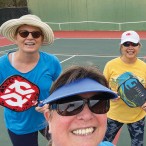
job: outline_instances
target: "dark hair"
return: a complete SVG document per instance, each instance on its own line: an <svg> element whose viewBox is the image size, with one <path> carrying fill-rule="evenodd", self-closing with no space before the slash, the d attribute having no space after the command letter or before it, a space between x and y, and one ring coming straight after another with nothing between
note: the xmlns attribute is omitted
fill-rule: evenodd
<svg viewBox="0 0 146 146"><path fill-rule="evenodd" d="M64 85L72 82L79 79L86 78L90 78L97 81L98 82L103 85L107 87L108 87L108 83L104 76L96 66L84 66L74 65L72 66L67 68L54 83L51 89L50 93L54 92L55 90Z"/></svg>

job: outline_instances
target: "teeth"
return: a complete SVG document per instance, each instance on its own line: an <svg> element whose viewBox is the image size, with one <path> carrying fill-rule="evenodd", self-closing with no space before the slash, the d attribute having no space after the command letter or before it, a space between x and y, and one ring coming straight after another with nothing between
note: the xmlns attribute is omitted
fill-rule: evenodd
<svg viewBox="0 0 146 146"><path fill-rule="evenodd" d="M79 135L88 135L92 133L93 133L94 129L93 127L91 128L82 129L74 130L73 132L74 134Z"/></svg>
<svg viewBox="0 0 146 146"><path fill-rule="evenodd" d="M24 44L26 45L34 45L34 43L30 42L26 43Z"/></svg>
<svg viewBox="0 0 146 146"><path fill-rule="evenodd" d="M131 51L126 52L129 54L133 54L135 52Z"/></svg>

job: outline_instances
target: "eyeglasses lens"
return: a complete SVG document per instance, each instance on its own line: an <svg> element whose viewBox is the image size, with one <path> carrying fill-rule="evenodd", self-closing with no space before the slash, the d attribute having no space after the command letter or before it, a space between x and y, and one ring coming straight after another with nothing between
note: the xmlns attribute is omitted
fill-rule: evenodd
<svg viewBox="0 0 146 146"><path fill-rule="evenodd" d="M97 100L99 101L95 100L90 100L90 106L89 107L92 112L98 114L104 114L108 112L109 110L109 106L110 108L109 104L109 100Z"/></svg>
<svg viewBox="0 0 146 146"><path fill-rule="evenodd" d="M128 42L124 42L126 43L123 43L123 46L127 47L131 46L135 47L139 45L139 43Z"/></svg>
<svg viewBox="0 0 146 146"><path fill-rule="evenodd" d="M43 34L39 31L31 31L33 32L25 31L20 31L18 32L21 37L24 38L28 37L28 36L31 32L32 37L34 38L38 38Z"/></svg>
<svg viewBox="0 0 146 146"><path fill-rule="evenodd" d="M81 112L83 109L86 103L87 103L89 108L93 113L98 114L104 114L108 112L109 108L109 100L98 100L99 96L94 96L88 99L83 99L80 97L76 95L74 96L73 96L67 99L63 99L58 101L57 103L53 104L50 106L52 109L56 109L58 113L59 114L63 116L72 116L77 114Z"/></svg>
<svg viewBox="0 0 146 146"><path fill-rule="evenodd" d="M63 103L58 104L58 112L60 115L67 116L75 115L79 113L83 108L84 107L84 103L83 100L80 100L71 102Z"/></svg>

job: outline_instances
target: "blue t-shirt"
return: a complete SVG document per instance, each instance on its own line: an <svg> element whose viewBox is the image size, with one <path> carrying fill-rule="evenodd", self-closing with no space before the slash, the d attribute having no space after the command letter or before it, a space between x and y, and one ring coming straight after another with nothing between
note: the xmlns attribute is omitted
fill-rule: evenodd
<svg viewBox="0 0 146 146"><path fill-rule="evenodd" d="M4 55L5 56L0 57L0 83L1 83L7 78L13 75L20 75L27 79L38 86L40 90L40 94L39 99L40 101L43 100L49 96L49 94L50 88L53 82L57 79L60 74L62 70L61 66L57 57L51 54L40 52L40 58L36 66L30 71L26 73L22 73L15 69L10 63L8 58L8 54ZM25 134L34 132L43 129L47 124L43 114L36 111L35 107L31 107L31 108L25 111L21 112L16 112L9 109L8 108L4 108L4 115L6 126L8 129L17 134Z"/></svg>
<svg viewBox="0 0 146 146"><path fill-rule="evenodd" d="M115 146L110 142L106 141L104 141L102 142L97 146Z"/></svg>

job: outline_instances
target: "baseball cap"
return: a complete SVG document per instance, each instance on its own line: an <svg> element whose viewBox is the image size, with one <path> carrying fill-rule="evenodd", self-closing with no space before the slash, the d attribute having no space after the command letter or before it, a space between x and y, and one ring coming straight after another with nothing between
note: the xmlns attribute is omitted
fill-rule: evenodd
<svg viewBox="0 0 146 146"><path fill-rule="evenodd" d="M124 42L129 42L138 43L140 41L140 37L139 37L138 33L137 33L134 31L127 31L123 33L121 37L121 44L126 43Z"/></svg>
<svg viewBox="0 0 146 146"><path fill-rule="evenodd" d="M68 84L64 85L56 90L47 98L41 103L42 105L47 104L51 102L56 101L63 98L70 98L70 96L84 93L91 92L95 92L99 93L101 92L106 94L106 98L109 99L113 99L118 97L118 95L114 92L108 88L104 86L96 81L90 78L82 78L84 79L80 79L72 82Z"/></svg>

